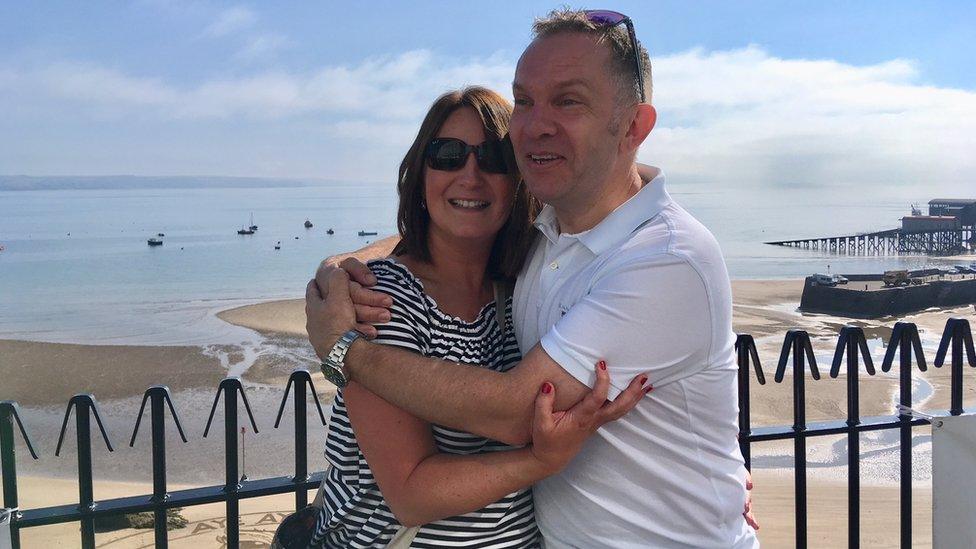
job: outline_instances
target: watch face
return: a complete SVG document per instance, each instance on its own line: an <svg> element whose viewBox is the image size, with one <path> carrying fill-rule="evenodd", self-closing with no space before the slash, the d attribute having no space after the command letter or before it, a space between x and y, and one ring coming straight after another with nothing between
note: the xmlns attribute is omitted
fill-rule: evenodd
<svg viewBox="0 0 976 549"><path fill-rule="evenodd" d="M339 388L343 388L347 385L347 381L343 374L335 367L327 363L321 363L321 370L325 378L330 382Z"/></svg>

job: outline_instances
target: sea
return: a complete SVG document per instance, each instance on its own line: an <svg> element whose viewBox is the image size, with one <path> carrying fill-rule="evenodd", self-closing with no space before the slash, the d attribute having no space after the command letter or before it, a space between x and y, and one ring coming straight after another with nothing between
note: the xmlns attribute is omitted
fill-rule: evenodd
<svg viewBox="0 0 976 549"><path fill-rule="evenodd" d="M116 177L104 188L60 188L0 190L0 338L69 343L139 345L200 345L241 342L244 332L213 317L216 311L265 300L300 298L319 261L329 255L356 249L394 232L397 197L393 183L357 182L267 182L250 180L238 187L229 179L214 187L206 182L170 185L161 177L147 189L145 179ZM953 263L949 260L920 256L856 257L767 245L764 241L806 237L843 235L897 227L913 201L924 204L931 198L923 189L905 190L895 197L855 199L844 189L808 189L804 188L750 189L681 181L667 184L671 196L709 227L721 244L732 279L777 279L802 277L816 272L861 273ZM259 227L254 235L240 236L236 231L252 222ZM150 247L146 239L162 233L163 245ZM378 235L359 236L359 231L374 232ZM306 229L303 225L307 218L314 226Z"/></svg>
<svg viewBox="0 0 976 549"><path fill-rule="evenodd" d="M50 188L6 190L0 185L0 339L105 345L197 346L218 359L230 375L241 375L260 357L285 357L285 363L315 367L315 357L303 338L271 338L224 322L214 315L222 310L267 300L300 298L321 258L359 248L380 237L394 233L397 198L393 184L357 182L272 182L223 180L215 186L205 182L133 179L114 178L102 188L86 179L82 188L61 188L72 184L69 177ZM896 227L913 202L925 203L930 197L923 191L906 190L901 196L855 200L849 190L795 188L753 190L705 183L691 184L678 181L668 184L672 197L708 226L721 244L732 279L793 279L816 272L865 273L898 267L914 268L954 261L927 257L854 257L765 245L767 240L850 234ZM170 481L193 484L222 482L220 437L199 438L214 396L213 389L195 388L174 395L184 423L193 431L194 444L181 444L170 432ZM294 446L287 413L280 430L268 428L284 388L249 380L247 394L262 431L241 436L248 455L241 471L253 478L290 474L281 452ZM101 415L117 446L114 457L96 444L95 471L97 478L147 481L148 439L133 448L123 447L117 440L131 431L140 396L100 400ZM45 449L39 461L21 459L22 474L73 478L75 471L72 456L51 456L64 412L63 405L38 405L21 407L36 444ZM866 441L862 451L878 455L863 470L879 465L871 477L889 483L897 448L891 440ZM308 449L312 471L326 467L321 452L324 434L314 407L309 406L307 421L311 429ZM790 468L792 457L776 449L767 452L756 449L757 467ZM819 463L828 469L843 462L846 450L835 445L824 448ZM919 463L928 463L929 445L920 443L914 450ZM252 221L259 228L253 236L236 233ZM148 247L147 239L164 233L162 246ZM919 379L915 395L924 397L927 384ZM378 233L360 237L360 231Z"/></svg>

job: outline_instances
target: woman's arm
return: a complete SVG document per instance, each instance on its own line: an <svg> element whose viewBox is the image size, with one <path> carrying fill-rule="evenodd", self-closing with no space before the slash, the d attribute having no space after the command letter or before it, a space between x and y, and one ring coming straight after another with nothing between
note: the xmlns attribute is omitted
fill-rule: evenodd
<svg viewBox="0 0 976 549"><path fill-rule="evenodd" d="M394 406L354 382L344 389L343 397L360 447L388 505L399 522L405 526L414 526L478 510L555 472L553 467L534 457L531 448L467 455L453 455L441 453L436 448L429 424Z"/></svg>
<svg viewBox="0 0 976 549"><path fill-rule="evenodd" d="M532 445L519 449L461 456L439 453L435 447L429 424L390 404L356 383L349 383L344 393L347 409L361 448L389 507L402 525L413 526L478 510L515 491L562 470L579 451L586 440L603 423L592 421L595 409L604 408L615 419L621 417L635 406L639 398L606 402L611 379L602 360L596 367L596 381L593 389L574 407L565 411L554 411L556 388L549 382L544 382L536 398L532 428Z"/></svg>

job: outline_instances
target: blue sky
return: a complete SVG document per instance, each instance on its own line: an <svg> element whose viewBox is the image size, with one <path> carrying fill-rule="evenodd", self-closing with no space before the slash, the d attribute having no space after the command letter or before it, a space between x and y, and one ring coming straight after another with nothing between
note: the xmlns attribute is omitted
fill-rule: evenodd
<svg viewBox="0 0 976 549"><path fill-rule="evenodd" d="M555 5L547 2L353 2L255 3L148 0L133 2L5 2L0 9L0 153L0 174L59 175L71 174L225 175L389 180L428 103L447 88L481 82L507 93L515 60L529 40L530 21ZM640 156L692 181L722 177L753 185L888 183L907 185L922 178L971 182L976 114L976 68L971 52L976 39L976 2L776 2L608 2L600 6L632 15L640 38L651 52L661 121Z"/></svg>

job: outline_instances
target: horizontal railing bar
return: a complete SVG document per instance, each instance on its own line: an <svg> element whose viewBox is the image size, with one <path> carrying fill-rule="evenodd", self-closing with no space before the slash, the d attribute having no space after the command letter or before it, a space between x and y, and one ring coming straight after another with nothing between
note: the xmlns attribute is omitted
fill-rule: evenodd
<svg viewBox="0 0 976 549"><path fill-rule="evenodd" d="M142 512L179 507L188 507L223 502L229 499L244 499L289 493L299 489L311 490L317 488L325 475L325 471L312 474L308 480L296 481L287 476L247 481L238 491L228 493L222 485L194 488L170 492L169 497L165 501L154 502L151 495L133 496L97 501L93 510L85 512L79 510L77 504L70 504L34 509L23 510L16 524L18 529L77 521L84 517L95 517Z"/></svg>
<svg viewBox="0 0 976 549"><path fill-rule="evenodd" d="M804 431L795 431L792 426L775 426L754 428L747 437L750 442L759 442L779 440L787 440L795 438L798 432L802 432L807 437L836 435L849 433L850 427L845 420L834 420L836 421L810 423ZM865 432L899 428L903 424L897 415L862 418L860 423L854 427L856 432ZM913 418L909 423L913 426L925 425L930 423L929 419L919 418Z"/></svg>

